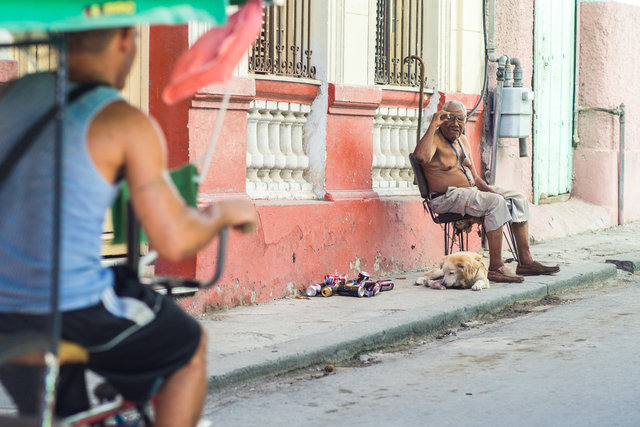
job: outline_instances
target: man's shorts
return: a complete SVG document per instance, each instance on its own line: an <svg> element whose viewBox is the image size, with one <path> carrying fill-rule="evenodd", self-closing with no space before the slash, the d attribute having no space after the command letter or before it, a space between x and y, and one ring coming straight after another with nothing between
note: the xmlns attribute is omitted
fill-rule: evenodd
<svg viewBox="0 0 640 427"><path fill-rule="evenodd" d="M171 298L157 293L148 286L140 284L134 274L124 267L114 267L115 286L104 292L100 303L91 307L62 313L62 338L88 348L89 360L86 366L82 365L63 366L59 380L57 414L63 416L84 409L88 404L84 387L84 367L88 368L103 377L120 392L125 399L135 402L143 402L149 399L157 390L162 381L189 362L199 345L202 331L198 322L176 305ZM28 330L45 331L49 316L0 313L0 332L5 333ZM22 392L13 390L20 382L11 381L10 368L2 368L1 380L15 400ZM15 402L19 406L24 405L31 406L23 402Z"/></svg>
<svg viewBox="0 0 640 427"><path fill-rule="evenodd" d="M529 220L530 214L528 202L524 195L516 191L506 190L496 186L490 187L499 194L481 191L475 187L448 187L446 193L431 200L430 205L436 213L455 213L477 217L484 217L484 226L486 231L494 231L507 222L524 222Z"/></svg>

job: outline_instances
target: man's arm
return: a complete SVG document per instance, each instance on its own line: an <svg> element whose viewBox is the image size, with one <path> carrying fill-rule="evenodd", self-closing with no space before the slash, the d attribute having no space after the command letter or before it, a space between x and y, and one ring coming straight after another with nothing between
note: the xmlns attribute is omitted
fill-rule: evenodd
<svg viewBox="0 0 640 427"><path fill-rule="evenodd" d="M247 202L221 202L199 210L187 206L176 190L166 170L166 152L164 139L161 131L156 123L138 110L124 103L113 103L100 116L104 119L102 125L117 133L117 139L121 141L122 159L134 209L153 247L162 256L172 261L183 259L194 255L202 248L225 226L239 227L247 224L252 225L257 224L257 215L252 205Z"/></svg>
<svg viewBox="0 0 640 427"><path fill-rule="evenodd" d="M448 120L449 113L443 110L440 110L435 113L425 134L418 143L414 151L414 156L420 163L425 164L429 163L432 159L436 152L436 145L434 142L434 137L435 133L441 124Z"/></svg>

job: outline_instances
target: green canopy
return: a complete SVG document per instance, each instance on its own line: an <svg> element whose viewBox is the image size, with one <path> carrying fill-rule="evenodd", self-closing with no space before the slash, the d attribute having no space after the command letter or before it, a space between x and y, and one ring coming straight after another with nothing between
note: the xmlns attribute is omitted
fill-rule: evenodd
<svg viewBox="0 0 640 427"><path fill-rule="evenodd" d="M226 23L226 7L229 3L234 4L245 3L241 0L192 0L188 1L172 0L120 0L116 1L100 0L19 0L17 1L1 1L0 6L0 27L12 32L59 31L75 31L109 27L128 26L139 24L163 24L167 25L185 23L191 21L209 23L213 25L222 25Z"/></svg>
<svg viewBox="0 0 640 427"><path fill-rule="evenodd" d="M166 25L186 23L190 21L205 22L219 27L227 22L227 5L243 5L247 0L122 0L116 1L96 0L18 0L0 2L0 28L16 33L78 31L101 28L128 26L140 24L155 24ZM171 177L185 200L191 206L197 206L197 184L193 178L198 172L194 165L188 164L178 170L171 172ZM124 241L126 225L126 204L129 198L129 193L125 183L120 195L113 206L114 239L117 243ZM265 0L262 4L269 5L273 4L273 0Z"/></svg>

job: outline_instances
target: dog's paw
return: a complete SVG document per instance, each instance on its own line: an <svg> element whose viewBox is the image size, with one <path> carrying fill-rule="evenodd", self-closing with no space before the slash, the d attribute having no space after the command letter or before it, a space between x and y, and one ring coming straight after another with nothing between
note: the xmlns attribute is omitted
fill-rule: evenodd
<svg viewBox="0 0 640 427"><path fill-rule="evenodd" d="M441 282L436 280L428 280L427 286L433 289L441 290L445 290L448 289L444 286L443 286Z"/></svg>
<svg viewBox="0 0 640 427"><path fill-rule="evenodd" d="M418 278L417 278L414 284L414 285L419 286L423 286L427 285L428 280L426 277L422 276Z"/></svg>
<svg viewBox="0 0 640 427"><path fill-rule="evenodd" d="M472 291L479 291L483 289L487 289L490 287L488 281L479 280L474 283L474 284L471 288Z"/></svg>

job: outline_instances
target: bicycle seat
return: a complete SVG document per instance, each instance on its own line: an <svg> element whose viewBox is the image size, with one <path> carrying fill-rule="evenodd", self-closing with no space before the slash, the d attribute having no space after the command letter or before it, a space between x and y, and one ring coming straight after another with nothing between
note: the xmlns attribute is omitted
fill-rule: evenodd
<svg viewBox="0 0 640 427"><path fill-rule="evenodd" d="M44 359L45 351L48 347L49 337L43 334L29 333L22 333L18 334L0 334L0 363L27 365L39 365L44 363ZM83 363L88 363L89 355L87 349L76 343L65 340L61 340L58 345L58 364Z"/></svg>

